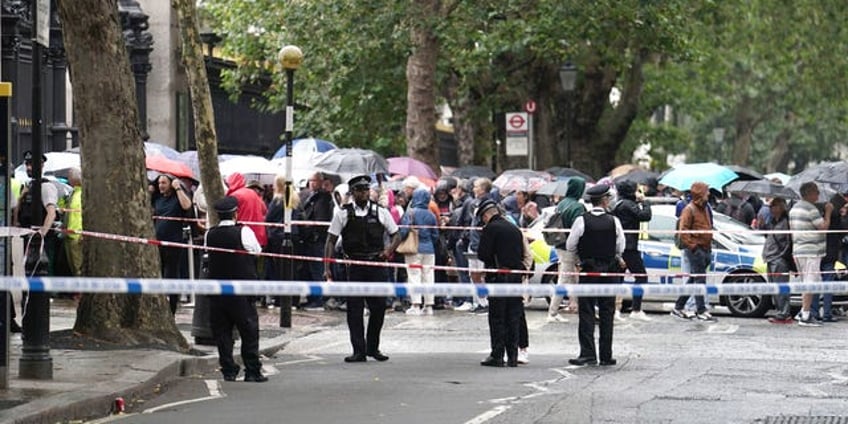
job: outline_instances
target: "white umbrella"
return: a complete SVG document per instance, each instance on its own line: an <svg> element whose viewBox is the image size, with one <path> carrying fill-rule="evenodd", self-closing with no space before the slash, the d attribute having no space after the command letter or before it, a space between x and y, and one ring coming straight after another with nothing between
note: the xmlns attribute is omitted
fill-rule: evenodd
<svg viewBox="0 0 848 424"><path fill-rule="evenodd" d="M54 175L63 177L67 177L67 171L72 168L81 168L80 154L73 152L48 152L43 155L48 159L43 164L42 171L42 175L46 176L50 175ZM26 173L25 164L20 164L14 171L14 175L15 179L22 182L26 182L30 180Z"/></svg>
<svg viewBox="0 0 848 424"><path fill-rule="evenodd" d="M285 170L264 157L254 156L237 156L220 163L220 173L225 178L230 175L235 173L239 173L243 175L246 181L256 180L263 184L272 185L277 174L282 174Z"/></svg>

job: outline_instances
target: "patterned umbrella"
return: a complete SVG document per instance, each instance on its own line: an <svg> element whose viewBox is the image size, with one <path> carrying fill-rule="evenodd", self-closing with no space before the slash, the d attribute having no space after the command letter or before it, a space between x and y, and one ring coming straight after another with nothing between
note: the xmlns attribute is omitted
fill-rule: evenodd
<svg viewBox="0 0 848 424"><path fill-rule="evenodd" d="M161 173L168 174L178 177L190 178L197 180L191 169L187 164L176 160L168 159L166 156L154 155L146 157L145 161L147 170L157 171Z"/></svg>
<svg viewBox="0 0 848 424"><path fill-rule="evenodd" d="M153 142L144 142L144 148L146 157L155 156L155 155L164 156L169 159L178 160L180 155L180 152L168 146L159 143Z"/></svg>
<svg viewBox="0 0 848 424"><path fill-rule="evenodd" d="M496 177L497 174L489 168L484 166L468 165L455 169L448 175L453 177L466 179L469 178L474 178L478 177L491 179Z"/></svg>
<svg viewBox="0 0 848 424"><path fill-rule="evenodd" d="M546 172L527 169L519 169L515 170L509 170L504 172L493 181L493 185L500 189L501 193L505 194L517 191L534 192L538 190L547 183L553 180L553 176Z"/></svg>
<svg viewBox="0 0 848 424"><path fill-rule="evenodd" d="M220 163L220 174L225 178L234 173L239 173L243 175L246 181L256 180L265 185L272 185L277 174L281 174L285 171L283 168L263 157L257 156L237 156Z"/></svg>

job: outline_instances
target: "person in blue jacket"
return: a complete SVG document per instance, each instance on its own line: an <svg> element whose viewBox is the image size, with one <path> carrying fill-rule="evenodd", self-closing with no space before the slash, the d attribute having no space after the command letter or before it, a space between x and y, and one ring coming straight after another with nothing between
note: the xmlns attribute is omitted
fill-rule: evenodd
<svg viewBox="0 0 848 424"><path fill-rule="evenodd" d="M434 284L435 249L438 242L439 235L437 225L437 218L429 209L429 204L431 200L431 196L428 190L423 188L418 188L413 192L410 204L401 220L401 239L405 239L410 232L410 225L417 228L419 240L417 254L404 254L405 264L414 266L407 268L407 281L410 285L423 284ZM433 315L434 295L411 295L412 306L405 312L409 315ZM422 308L422 296L424 308Z"/></svg>

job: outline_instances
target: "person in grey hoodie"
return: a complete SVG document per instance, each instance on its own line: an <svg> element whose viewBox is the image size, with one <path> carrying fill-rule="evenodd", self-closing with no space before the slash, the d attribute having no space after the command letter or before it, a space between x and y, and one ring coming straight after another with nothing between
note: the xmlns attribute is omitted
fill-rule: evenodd
<svg viewBox="0 0 848 424"><path fill-rule="evenodd" d="M410 225L417 228L419 240L417 253L404 255L406 265L416 265L407 268L407 280L410 285L423 284L434 284L435 249L439 236L436 216L428 209L431 198L429 191L423 188L414 189L410 205L401 219L401 238L405 239L410 232ZM411 295L412 306L405 313L409 315L433 315L434 295L424 295L424 306L422 310L422 295Z"/></svg>
<svg viewBox="0 0 848 424"><path fill-rule="evenodd" d="M762 253L763 260L767 263L768 270L767 274L770 282L775 283L789 283L789 272L795 270L794 261L792 254L792 237L788 231L790 229L786 202L783 198L777 197L771 200L769 207L771 216L769 220L760 224L760 230L773 230L778 232L767 234ZM769 322L776 324L793 324L790 308L790 293L776 295L776 315L769 318Z"/></svg>

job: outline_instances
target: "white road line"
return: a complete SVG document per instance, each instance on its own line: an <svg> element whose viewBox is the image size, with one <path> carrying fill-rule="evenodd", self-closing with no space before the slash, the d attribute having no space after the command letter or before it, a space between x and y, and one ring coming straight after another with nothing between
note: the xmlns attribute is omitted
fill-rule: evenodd
<svg viewBox="0 0 848 424"><path fill-rule="evenodd" d="M490 420L500 414L511 408L511 406L505 405L500 405L485 412L475 417L470 420L465 422L464 424L482 424Z"/></svg>
<svg viewBox="0 0 848 424"><path fill-rule="evenodd" d="M313 355L303 355L307 357L304 359L293 360L281 362L274 363L275 366L285 366L303 363L313 362L325 359L319 356Z"/></svg>
<svg viewBox="0 0 848 424"><path fill-rule="evenodd" d="M142 412L144 414L150 414L161 410L173 408L179 406L225 397L227 395L220 389L220 382L217 380L205 380L206 386L210 393L210 396L194 399L185 400L171 403L147 409Z"/></svg>

